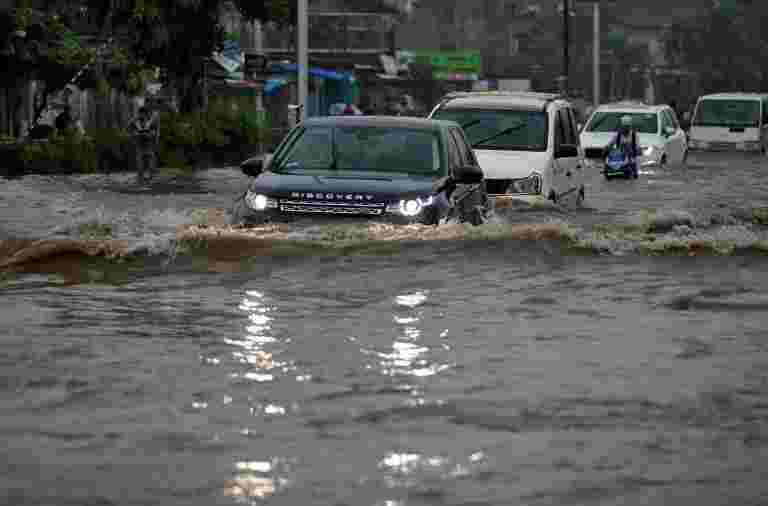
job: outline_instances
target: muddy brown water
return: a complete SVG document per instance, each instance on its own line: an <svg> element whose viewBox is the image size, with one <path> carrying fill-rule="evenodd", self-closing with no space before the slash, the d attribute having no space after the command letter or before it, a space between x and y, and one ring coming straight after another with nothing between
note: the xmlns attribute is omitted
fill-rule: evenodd
<svg viewBox="0 0 768 506"><path fill-rule="evenodd" d="M227 255L163 256L164 236L196 218L195 210L227 207L246 180L234 170L220 169L192 176L164 177L147 188L138 188L129 175L28 178L0 182L1 237L22 240L71 236L83 222L111 223L117 235L149 244L145 260L112 265L97 259L51 258L0 280L0 503L20 505L189 505L274 504L403 506L420 505L628 505L632 504L759 505L768 503L768 340L768 256L747 252L724 256L684 256L574 252L557 241L473 240L414 244L383 254L261 256L241 269ZM622 222L649 208L687 214L710 234L721 221L732 234L764 233L745 221L744 207L768 205L768 160L731 157L692 159L688 167L643 174L638 181L602 181L596 173L589 181L587 209L505 213L503 219L522 223L560 220L581 228ZM89 282L74 282L90 272Z"/></svg>

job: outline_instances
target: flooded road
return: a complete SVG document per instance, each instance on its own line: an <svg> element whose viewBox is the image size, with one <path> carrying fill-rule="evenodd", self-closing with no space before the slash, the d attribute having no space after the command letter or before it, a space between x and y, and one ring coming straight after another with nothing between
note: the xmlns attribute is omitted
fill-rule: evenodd
<svg viewBox="0 0 768 506"><path fill-rule="evenodd" d="M423 505L622 505L633 504L760 505L768 503L768 340L768 262L761 208L768 205L768 159L692 159L688 167L643 174L639 180L605 182L595 173L587 189L587 209L537 209L500 212L496 228L432 242L408 242L381 252L295 251L290 255L261 255L246 263L222 262L222 249L178 250L172 238L180 226L213 220L213 209L226 208L247 180L233 170L223 169L192 176L164 177L147 190L138 188L130 175L28 178L0 182L1 238L79 237L92 222L110 226L112 237L127 240L143 259L120 262L81 260L87 282L71 284L53 269L33 268L0 276L0 502L19 505L180 505L283 504L400 506ZM562 228L562 241L497 231L513 224L551 225Z"/></svg>

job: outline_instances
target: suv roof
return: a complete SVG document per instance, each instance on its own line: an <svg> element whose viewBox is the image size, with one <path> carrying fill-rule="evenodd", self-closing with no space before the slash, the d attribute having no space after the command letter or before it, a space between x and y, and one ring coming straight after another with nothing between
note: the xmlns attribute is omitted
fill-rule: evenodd
<svg viewBox="0 0 768 506"><path fill-rule="evenodd" d="M478 107L494 109L519 109L543 111L551 103L557 101L565 101L566 99L563 95L550 93L506 91L485 91L483 92L456 92L447 94L441 99L440 107L450 104L450 108L474 108Z"/></svg>
<svg viewBox="0 0 768 506"><path fill-rule="evenodd" d="M332 126L336 125L343 126L365 126L396 128L406 128L432 130L438 130L454 126L456 126L454 122L414 117L366 116L353 116L334 116L312 117L307 119L304 124L308 126Z"/></svg>

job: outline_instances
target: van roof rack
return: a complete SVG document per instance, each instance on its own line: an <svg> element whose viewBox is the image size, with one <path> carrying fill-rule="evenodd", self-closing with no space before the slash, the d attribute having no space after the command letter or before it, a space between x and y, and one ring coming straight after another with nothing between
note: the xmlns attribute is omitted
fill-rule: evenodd
<svg viewBox="0 0 768 506"><path fill-rule="evenodd" d="M451 92L442 97L445 99L451 99L465 97L490 96L503 96L527 98L537 98L545 100L555 100L565 98L565 95L558 93L554 93L526 91L489 90L491 91L465 91Z"/></svg>
<svg viewBox="0 0 768 506"><path fill-rule="evenodd" d="M442 97L438 102L441 106L455 99L461 98L484 97L514 97L521 98L538 99L542 100L544 107L551 102L558 100L567 98L564 94L556 93L522 91L491 90L491 91L468 91L451 92Z"/></svg>

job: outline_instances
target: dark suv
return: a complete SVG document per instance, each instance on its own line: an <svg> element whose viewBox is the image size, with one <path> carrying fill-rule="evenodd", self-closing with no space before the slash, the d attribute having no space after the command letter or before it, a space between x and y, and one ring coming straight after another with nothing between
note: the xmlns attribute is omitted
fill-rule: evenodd
<svg viewBox="0 0 768 506"><path fill-rule="evenodd" d="M255 178L245 193L237 199L231 214L231 225L254 225L320 215L380 219L392 222L437 224L455 220L478 225L486 220L490 205L485 189L483 174L460 127L453 122L401 117L340 116L310 119L296 126L277 147L274 154L251 158L240 164L243 172Z"/></svg>

